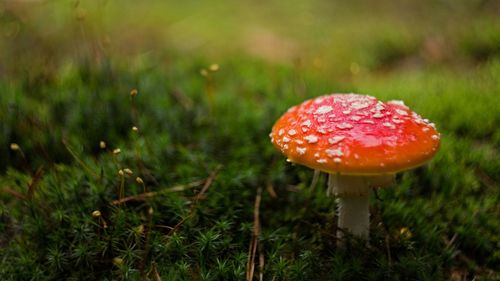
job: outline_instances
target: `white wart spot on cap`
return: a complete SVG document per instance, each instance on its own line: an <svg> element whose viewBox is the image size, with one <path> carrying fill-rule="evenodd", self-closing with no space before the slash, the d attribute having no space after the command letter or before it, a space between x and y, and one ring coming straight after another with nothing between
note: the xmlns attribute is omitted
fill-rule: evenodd
<svg viewBox="0 0 500 281"><path fill-rule="evenodd" d="M284 129L280 129L278 133L279 136L282 136L284 133L285 132Z"/></svg>
<svg viewBox="0 0 500 281"><path fill-rule="evenodd" d="M317 133L318 132L322 134L326 134L327 132L326 128L322 127L321 127L317 129Z"/></svg>
<svg viewBox="0 0 500 281"><path fill-rule="evenodd" d="M380 111L386 108L385 107L385 106L383 102L379 101L378 101L375 107L376 112L377 111Z"/></svg>
<svg viewBox="0 0 500 281"><path fill-rule="evenodd" d="M438 140L441 138L437 135L433 135L430 137L434 140Z"/></svg>
<svg viewBox="0 0 500 281"><path fill-rule="evenodd" d="M395 125L389 122L385 122L384 124L383 122L383 126L393 129L395 128Z"/></svg>
<svg viewBox="0 0 500 281"><path fill-rule="evenodd" d="M319 163L327 163L327 159L321 158L322 159L317 159L316 162Z"/></svg>
<svg viewBox="0 0 500 281"><path fill-rule="evenodd" d="M296 149L297 153L299 153L301 155L305 154L305 153L307 149L308 148L298 147Z"/></svg>
<svg viewBox="0 0 500 281"><path fill-rule="evenodd" d="M311 120L307 120L303 122L302 121L301 126L310 127L312 124Z"/></svg>
<svg viewBox="0 0 500 281"><path fill-rule="evenodd" d="M295 135L297 133L296 130L292 129L288 131L288 134L291 136Z"/></svg>
<svg viewBox="0 0 500 281"><path fill-rule="evenodd" d="M345 137L343 136L335 136L333 137L332 137L328 139L328 143L333 144L335 144L345 139Z"/></svg>
<svg viewBox="0 0 500 281"><path fill-rule="evenodd" d="M393 100L386 102L389 104L393 104L402 106L407 107L403 101L399 100Z"/></svg>
<svg viewBox="0 0 500 281"><path fill-rule="evenodd" d="M339 158L335 158L332 160L336 163L340 163L343 161Z"/></svg>
<svg viewBox="0 0 500 281"><path fill-rule="evenodd" d="M319 97L315 99L314 102L315 104L319 104L322 103L325 98L326 97Z"/></svg>
<svg viewBox="0 0 500 281"><path fill-rule="evenodd" d="M368 124L374 124L376 123L372 120L364 120L362 121L361 122L361 123Z"/></svg>
<svg viewBox="0 0 500 281"><path fill-rule="evenodd" d="M423 127L425 128L422 128L423 133L424 132L428 132L430 129L427 127Z"/></svg>
<svg viewBox="0 0 500 281"><path fill-rule="evenodd" d="M396 109L396 112L401 115L406 116L409 114L405 111L400 109Z"/></svg>
<svg viewBox="0 0 500 281"><path fill-rule="evenodd" d="M354 115L356 116L352 116L350 119L354 121L358 121L362 119L362 117L360 116Z"/></svg>
<svg viewBox="0 0 500 281"><path fill-rule="evenodd" d="M337 124L336 127L340 129L349 129L353 128L353 125L349 124L351 123L342 122L344 123Z"/></svg>
<svg viewBox="0 0 500 281"><path fill-rule="evenodd" d="M325 114L330 112L334 109L330 106L320 106L320 107L316 109L315 114Z"/></svg>
<svg viewBox="0 0 500 281"><path fill-rule="evenodd" d="M369 103L359 102L355 102L351 104L351 107L354 109L359 110L357 109L362 109L366 108L371 104Z"/></svg>
<svg viewBox="0 0 500 281"><path fill-rule="evenodd" d="M282 140L283 140L283 142L287 143L287 142L291 141L289 140L291 139L286 136L284 136Z"/></svg>
<svg viewBox="0 0 500 281"><path fill-rule="evenodd" d="M341 149L339 148L335 149L329 149L325 150L326 154L330 157L340 157L344 155Z"/></svg>
<svg viewBox="0 0 500 281"><path fill-rule="evenodd" d="M318 142L318 137L315 135L309 135L303 138L309 142L307 143L314 143Z"/></svg>

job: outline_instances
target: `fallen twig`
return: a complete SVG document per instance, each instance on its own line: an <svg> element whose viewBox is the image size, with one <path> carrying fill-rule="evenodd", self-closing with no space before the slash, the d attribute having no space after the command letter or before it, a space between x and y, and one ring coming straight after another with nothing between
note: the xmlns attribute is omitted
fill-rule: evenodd
<svg viewBox="0 0 500 281"><path fill-rule="evenodd" d="M146 199L154 197L163 194L167 193L183 191L189 189L202 185L207 180L199 180L183 185L178 185L155 192L147 192L136 195L125 197L111 202L112 205L117 205L125 203L131 201L145 201Z"/></svg>
<svg viewBox="0 0 500 281"><path fill-rule="evenodd" d="M4 187L2 190L3 192L8 193L19 199L23 200L30 199L32 198L38 185L44 174L44 172L42 168L40 168L42 167L38 168L34 175L32 176L31 180L28 184L28 187L27 194L25 195L12 189L8 187Z"/></svg>
<svg viewBox="0 0 500 281"><path fill-rule="evenodd" d="M262 249L262 244L259 244L258 251L259 249L259 281L263 281L264 274L264 270L265 260L264 253Z"/></svg>
<svg viewBox="0 0 500 281"><path fill-rule="evenodd" d="M33 175L31 180L29 184L28 185L28 190L27 194L29 199L31 199L32 198L37 187L44 174L42 167L38 168L34 175Z"/></svg>
<svg viewBox="0 0 500 281"><path fill-rule="evenodd" d="M151 270L149 275L152 275L152 279L155 281L161 281L161 278L157 270L156 262L155 264L153 261L152 265Z"/></svg>
<svg viewBox="0 0 500 281"><path fill-rule="evenodd" d="M446 236L442 239L445 240L446 244L445 249L449 249L453 244L457 237L458 236L455 232L451 239L448 240Z"/></svg>
<svg viewBox="0 0 500 281"><path fill-rule="evenodd" d="M392 257L390 243L390 238L389 234L386 234L385 239L385 243L387 255L388 262L389 268L392 268Z"/></svg>
<svg viewBox="0 0 500 281"><path fill-rule="evenodd" d="M257 194L255 199L254 212L254 224L253 229L252 236L249 247L249 253L248 257L247 264L246 280L249 281L253 280L255 268L255 261L256 252L258 245L258 238L260 235L260 208L262 188L260 186L257 190ZM259 278L261 281L263 277L263 271L262 273L263 265L263 254L259 259L260 265L259 267L260 271Z"/></svg>
<svg viewBox="0 0 500 281"><path fill-rule="evenodd" d="M500 185L494 180L490 177L484 172L478 168L476 168L475 171L475 173L480 182L488 188L494 190Z"/></svg>
<svg viewBox="0 0 500 281"><path fill-rule="evenodd" d="M9 194L17 198L22 200L26 200L27 199L26 196L14 190L9 187L3 187L1 191Z"/></svg>
<svg viewBox="0 0 500 281"><path fill-rule="evenodd" d="M221 166L218 166L211 174L206 180L204 185L200 192L199 192L195 198L195 203L200 199L201 199L204 194L212 184L215 179L216 175L217 176L219 169L220 171Z"/></svg>
<svg viewBox="0 0 500 281"><path fill-rule="evenodd" d="M212 184L222 166L219 165L210 175L206 180L204 185L201 190L195 197L188 214L182 219L170 230L168 234L169 236L176 232L184 222L192 216L199 199L201 199L204 194Z"/></svg>
<svg viewBox="0 0 500 281"><path fill-rule="evenodd" d="M169 226L163 225L154 225L154 227L163 228L171 230L174 228Z"/></svg>
<svg viewBox="0 0 500 281"><path fill-rule="evenodd" d="M269 194L271 197L272 198L277 198L278 196L274 189L274 186L270 183L269 182L266 186L266 190Z"/></svg>
<svg viewBox="0 0 500 281"><path fill-rule="evenodd" d="M149 207L147 212L148 222L147 226L144 229L143 237L144 237L143 255L139 265L139 269L141 276L141 280L144 281L148 280L147 275L148 275L145 271L147 259L149 252L150 244L149 246L149 241L150 233L152 226L152 219L153 211L152 207Z"/></svg>
<svg viewBox="0 0 500 281"><path fill-rule="evenodd" d="M314 190L316 186L319 179L319 178L321 171L316 169L315 171L314 169L314 171L313 177L309 188L312 192Z"/></svg>

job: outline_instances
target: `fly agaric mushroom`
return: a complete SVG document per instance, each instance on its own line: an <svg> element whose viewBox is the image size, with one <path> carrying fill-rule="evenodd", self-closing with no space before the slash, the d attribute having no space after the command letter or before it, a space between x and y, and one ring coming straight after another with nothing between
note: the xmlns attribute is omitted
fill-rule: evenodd
<svg viewBox="0 0 500 281"><path fill-rule="evenodd" d="M371 96L352 94L332 94L311 99L289 109L274 125L270 135L272 143L287 157L289 162L300 164L329 173L327 195L334 193L338 198L338 238L342 236L342 230L346 230L354 235L367 239L369 234L369 193L371 188L383 187L392 181L395 173L420 166L432 158L439 148L440 136L434 125L411 110L400 101L391 101L384 103Z"/></svg>

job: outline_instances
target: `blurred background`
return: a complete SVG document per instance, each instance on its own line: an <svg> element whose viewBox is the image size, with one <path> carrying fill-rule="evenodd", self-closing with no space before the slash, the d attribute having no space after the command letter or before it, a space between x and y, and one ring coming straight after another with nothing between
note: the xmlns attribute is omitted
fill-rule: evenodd
<svg viewBox="0 0 500 281"><path fill-rule="evenodd" d="M216 60L222 56L226 57L246 55L281 64L292 64L328 75L355 75L374 71L383 73L392 70L411 69L444 64L466 70L500 54L500 2L492 0L388 1L384 0L370 1L357 0L349 1L298 0L282 1L191 1L130 1L27 0L23 1L3 0L0 4L0 76L29 74L32 79L50 79L57 70L70 64L102 64L118 61L133 67L153 57L157 65L168 64L174 53L190 56L202 56Z"/></svg>

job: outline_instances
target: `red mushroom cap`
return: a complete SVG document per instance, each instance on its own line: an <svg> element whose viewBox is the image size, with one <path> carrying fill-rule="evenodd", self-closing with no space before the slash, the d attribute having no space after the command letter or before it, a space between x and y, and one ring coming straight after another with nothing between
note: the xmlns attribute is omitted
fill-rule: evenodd
<svg viewBox="0 0 500 281"><path fill-rule="evenodd" d="M440 143L440 136L434 125L411 110L400 101L391 101L384 103L371 96L352 94L332 94L311 99L289 109L274 125L270 135L272 143L292 162L298 163L309 167L331 173L340 173L348 175L370 175L389 174L419 166L430 160L437 151Z"/></svg>

